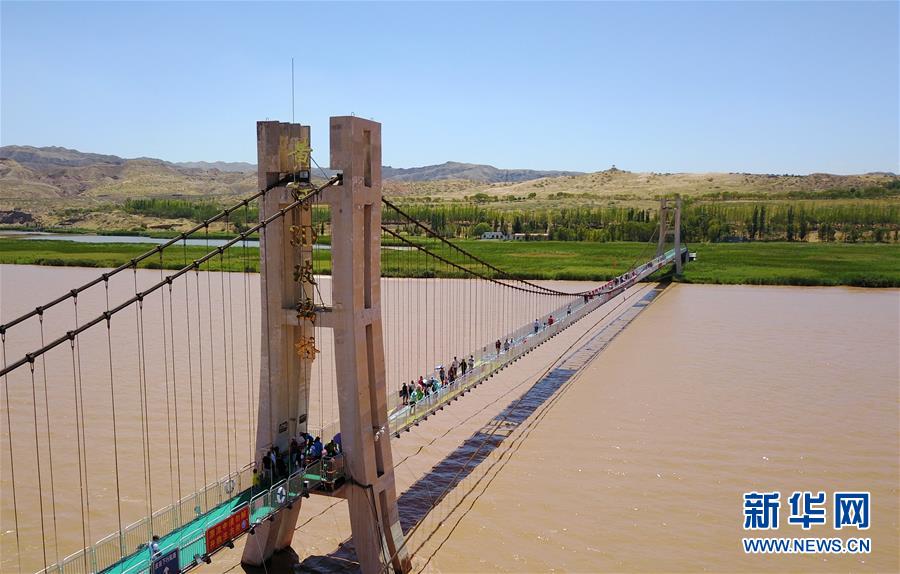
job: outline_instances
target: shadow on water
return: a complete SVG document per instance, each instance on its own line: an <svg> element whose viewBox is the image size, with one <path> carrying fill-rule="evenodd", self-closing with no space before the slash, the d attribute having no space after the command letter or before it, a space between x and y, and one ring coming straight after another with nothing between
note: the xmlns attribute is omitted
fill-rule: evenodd
<svg viewBox="0 0 900 574"><path fill-rule="evenodd" d="M526 420L564 384L576 373L576 369L556 368L543 377L518 398L514 400L500 413L472 435L402 494L398 500L399 513L403 531L407 532L427 515L429 511L496 450L513 431ZM347 540L334 552L324 556L311 556L292 566L294 572L358 572L358 566L352 540Z"/></svg>
<svg viewBox="0 0 900 574"><path fill-rule="evenodd" d="M606 345L601 339L606 327L557 362L560 366L551 370L521 395L509 403L499 414L469 437L401 495L398 500L400 519L403 531L407 532L423 519L449 493L474 471L523 423L550 398ZM338 549L324 556L310 556L293 566L293 572L359 572L359 566L351 539L342 543ZM633 307L639 309L646 306L662 292L668 282L663 282L634 303Z"/></svg>
<svg viewBox="0 0 900 574"><path fill-rule="evenodd" d="M566 382L578 371L571 369L556 368L543 377L523 394L508 405L495 417L472 435L400 496L398 502L401 524L405 533L422 520L433 507L440 503L444 496L465 479L486 459L526 420Z"/></svg>

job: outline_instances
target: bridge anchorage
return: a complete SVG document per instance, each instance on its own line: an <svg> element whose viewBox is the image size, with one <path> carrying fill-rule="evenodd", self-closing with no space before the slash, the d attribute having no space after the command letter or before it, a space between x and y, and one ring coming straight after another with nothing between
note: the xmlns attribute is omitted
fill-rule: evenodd
<svg viewBox="0 0 900 574"><path fill-rule="evenodd" d="M644 247L648 256L658 232L657 254L646 260L643 253L619 276L590 289L569 291L520 279L460 247L381 195L381 124L356 117L330 118L331 177L314 185L309 126L266 121L257 123L258 191L175 238L2 325L3 481L2 519L15 533L3 538L2 572L127 574L186 571L211 561L219 550L246 536L241 562L259 566L292 543L303 501L312 494L347 499L356 558L363 573L410 571L410 553L398 512L391 442L451 404L507 366L609 301L625 302L627 290L669 264L679 272L688 255L680 240L680 198L661 201L660 226ZM250 235L259 235L259 304L252 293ZM323 381L333 385L332 417L325 418ZM210 242L210 229L234 235L217 246ZM57 505L81 523L58 522Z"/></svg>

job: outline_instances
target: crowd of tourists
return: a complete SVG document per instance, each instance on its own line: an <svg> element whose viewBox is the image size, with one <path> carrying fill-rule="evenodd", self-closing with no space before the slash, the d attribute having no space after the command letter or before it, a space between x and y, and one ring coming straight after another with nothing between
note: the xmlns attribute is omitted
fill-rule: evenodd
<svg viewBox="0 0 900 574"><path fill-rule="evenodd" d="M466 360L465 356L462 360L455 356L448 369L441 365L436 368L436 374L432 374L427 380L423 376L402 385L399 391L399 395L403 405L409 405L412 410L417 403L435 394L448 387L472 371L475 365L474 355L470 355Z"/></svg>
<svg viewBox="0 0 900 574"><path fill-rule="evenodd" d="M439 365L435 368L435 372L428 377L423 376L403 384L398 391L402 406L409 406L411 411L415 411L416 404L437 394L472 372L475 366L475 360L473 355L469 355L468 360L464 357L461 361L455 356L447 369L444 365ZM504 338L503 340L497 339L493 345L497 356L510 351L515 342L513 338ZM553 326L556 322L556 318L551 313L544 322L535 318L533 325L533 334L538 334L542 329ZM570 304L566 310L566 317L572 314L572 308Z"/></svg>
<svg viewBox="0 0 900 574"><path fill-rule="evenodd" d="M323 444L320 437L301 431L296 437L292 438L287 450L281 450L276 444L268 449L262 459L262 473L257 468L253 468L253 487L261 487L273 484L289 476L297 469L304 468L320 460L328 460L342 454L341 434L337 433L328 443Z"/></svg>

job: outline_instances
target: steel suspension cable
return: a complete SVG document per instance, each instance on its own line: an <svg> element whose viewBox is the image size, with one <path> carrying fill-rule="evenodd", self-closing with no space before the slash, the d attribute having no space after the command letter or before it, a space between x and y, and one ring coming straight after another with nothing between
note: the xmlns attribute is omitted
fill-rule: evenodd
<svg viewBox="0 0 900 574"><path fill-rule="evenodd" d="M15 459L13 449L13 438L12 431L8 376L4 374L4 384L5 406L7 425L7 435L9 447L11 480L11 486L13 502L13 512L18 572L22 572L20 538L16 484ZM0 332L0 350L2 350L2 358L4 369L5 370L7 362L6 339L6 332L4 330Z"/></svg>
<svg viewBox="0 0 900 574"><path fill-rule="evenodd" d="M267 387L268 415L267 427L268 431L268 445L274 446L273 421L273 409L271 408L272 392L271 376L272 372L271 349L269 337L265 335L266 361L266 383ZM268 328L271 321L271 316L269 310L269 292L268 269L265 256L261 260L260 279L263 287L262 292L262 306L261 329L264 323ZM262 241L260 245L260 250L264 249L263 245L268 246L267 231L264 227L262 234ZM266 457L269 453L261 453ZM275 473L274 467L271 472ZM265 323L262 322L264 317Z"/></svg>
<svg viewBox="0 0 900 574"><path fill-rule="evenodd" d="M86 529L85 504L85 486L83 478L84 469L82 462L81 428L79 414L78 383L75 344L74 337L70 342L72 362L73 388L73 394L76 410L75 425L76 423L76 438L78 462L80 503L82 534L82 548L88 548L88 538ZM87 559L88 552L83 552L83 560L85 572L89 571ZM56 563L59 564L58 558Z"/></svg>
<svg viewBox="0 0 900 574"><path fill-rule="evenodd" d="M4 332L26 320L77 295L94 286L115 275L132 267L159 252L186 239L209 225L225 217L242 207L247 207L250 202L264 196L274 188L283 186L293 180L292 176L288 176L247 197L198 224L189 230L167 241L102 275L74 289L44 305L38 307L0 326L0 332Z"/></svg>
<svg viewBox="0 0 900 574"><path fill-rule="evenodd" d="M168 348L168 333L166 327L166 319L165 290L160 290L161 316L162 322L163 344L163 367L165 382L166 406L167 439L168 453L170 492L170 498L175 499L175 487L173 454L170 398ZM160 278L163 279L163 254L161 251L159 255L160 261ZM173 376L174 378L174 351L172 355ZM178 389L173 389L176 393Z"/></svg>
<svg viewBox="0 0 900 574"><path fill-rule="evenodd" d="M106 306L107 310L105 315L107 330L107 337L108 359L110 378L111 410L111 416L113 431L114 462L116 483L116 496L117 512L119 531L119 545L122 556L125 556L124 536L121 504L120 473L119 475L117 424L113 360L111 328L111 315L109 309L109 287L107 278L104 282L106 294Z"/></svg>
<svg viewBox="0 0 900 574"><path fill-rule="evenodd" d="M43 558L44 570L46 570L48 565L46 546L46 535L44 525L44 501L40 491L43 487L42 470L38 436L38 427L36 397L35 368L34 361L30 361L29 365L31 377L32 395L32 401L34 424L35 453L37 464L37 474L39 489L38 496L40 516L41 534L41 543Z"/></svg>
<svg viewBox="0 0 900 574"><path fill-rule="evenodd" d="M123 310L172 281L207 262L220 252L243 240L249 235L261 229L265 229L270 223L280 218L326 188L338 182L341 178L336 176L323 186L314 190L308 194L281 208L264 220L216 249L211 251L188 265L167 276L164 280L139 293L90 321L80 326L75 332L75 335L90 328L104 320L107 315L113 315ZM29 357L33 359L69 340L69 332L37 350L31 353L0 371L0 377L28 363ZM105 274L101 277L108 280L110 274Z"/></svg>
<svg viewBox="0 0 900 574"><path fill-rule="evenodd" d="M52 511L53 523L53 532L55 547L55 556L57 565L60 561L55 491L52 438L50 419L49 396L47 385L47 374L46 359L45 355L41 355L44 398L44 408L46 421L47 443L47 448L49 468L50 488L50 502ZM38 316L39 319L41 346L44 346L44 316L41 312Z"/></svg>
<svg viewBox="0 0 900 574"><path fill-rule="evenodd" d="M243 293L242 297L244 308L245 361L247 378L248 444L248 455L254 459L253 414L253 394L252 387L253 357L251 336L252 332L251 316L250 311L251 301L249 285L249 259L246 240L244 239L242 252L243 264ZM249 210L245 210L245 221L249 221Z"/></svg>
<svg viewBox="0 0 900 574"><path fill-rule="evenodd" d="M438 503L458 485L457 479L465 472L469 471L469 464L481 451L486 444L493 439L497 431L502 428L502 425L494 425L490 432L484 433L484 437L457 471L437 498ZM559 363L560 359L578 343L586 334L590 332L617 308L636 295L645 291L625 296L622 300L610 309L592 325L574 342L567 347L535 380L540 381ZM412 527L409 531L404 534L404 539L400 546L390 558L395 558L407 546L413 535L425 521L424 519ZM521 402L526 399L526 395L523 394L501 413L500 417L501 421L505 421ZM430 511L435 508L436 504L432 504ZM421 544L413 553L417 552L422 546ZM382 574L388 573L386 567Z"/></svg>
<svg viewBox="0 0 900 574"><path fill-rule="evenodd" d="M197 330L199 357L200 412L200 443L203 473L201 487L205 487L209 483L206 450L206 438L207 428L205 424L205 416L206 406L203 397L205 391L204 382L204 369L203 354L202 331L200 286L199 265L195 269L195 280L197 307Z"/></svg>
<svg viewBox="0 0 900 574"><path fill-rule="evenodd" d="M174 301L173 297L172 284L168 284L169 302L169 342L171 346L172 368L172 380L175 434L175 456L178 502L182 501L182 483L181 464L180 433L178 399L178 393L175 344L174 327Z"/></svg>
<svg viewBox="0 0 900 574"><path fill-rule="evenodd" d="M228 278L229 339L230 343L231 355L231 408L234 425L232 426L234 450L234 457L235 471L238 471L238 456L237 427L236 379L235 360L234 339L234 329L233 284L232 277L229 273ZM228 256L226 250L226 268L228 265Z"/></svg>
<svg viewBox="0 0 900 574"><path fill-rule="evenodd" d="M142 437L142 444L144 451L145 490L147 497L148 516L150 524L150 533L153 534L153 523L152 519L153 509L152 476L152 465L150 453L150 439L147 385L145 340L143 314L143 296L138 302L136 309L138 340L138 359L139 371L138 375L140 398ZM134 271L135 283L135 289L137 289L137 271L135 267Z"/></svg>
<svg viewBox="0 0 900 574"><path fill-rule="evenodd" d="M186 276L184 283L185 305L185 321L187 333L187 339L186 343L188 359L189 408L192 440L191 447L191 453L193 476L193 491L198 493L198 482L197 478L198 468L197 446L196 437L194 389L192 339L190 313L189 280L189 276ZM171 289L171 282L169 286Z"/></svg>
<svg viewBox="0 0 900 574"><path fill-rule="evenodd" d="M212 259L207 261L206 275L205 275L207 290L208 319L209 329L209 353L210 375L212 390L212 398L211 396L212 410L213 450L213 456L214 466L213 475L215 481L220 475L219 467L218 428L219 421L217 413L216 367L214 344L215 339L213 328L213 306L211 293L212 273ZM207 250L209 250L209 243L208 228L207 226L206 236ZM206 436L205 425L204 426L204 437Z"/></svg>
<svg viewBox="0 0 900 574"><path fill-rule="evenodd" d="M486 268L491 270L502 278L511 280L515 280L515 277L462 248L431 228L409 215L387 199L382 198L382 203L386 205L396 212L414 226L424 231L426 236L430 236L448 248L472 260L480 263ZM537 290L560 295L569 294L551 289L524 280L520 280L530 287Z"/></svg>
<svg viewBox="0 0 900 574"><path fill-rule="evenodd" d="M392 230L384 226L383 230L396 239L408 246L423 252L437 262L444 263L449 271L451 267L460 271L464 274L483 279L497 285L511 288L519 291L530 292L535 292L533 289L529 288L510 285L490 276L485 272L476 271L451 261L442 255L434 253L426 247L418 243L411 241ZM569 297L573 294L562 292L548 292L544 290L538 290L537 294L552 296ZM436 267L433 276L437 276Z"/></svg>

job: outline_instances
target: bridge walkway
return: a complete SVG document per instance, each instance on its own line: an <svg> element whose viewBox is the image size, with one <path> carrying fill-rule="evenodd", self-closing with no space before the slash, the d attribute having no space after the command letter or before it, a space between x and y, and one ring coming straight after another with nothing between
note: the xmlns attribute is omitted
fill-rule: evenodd
<svg viewBox="0 0 900 574"><path fill-rule="evenodd" d="M226 519L248 509L247 531L308 492L332 495L343 479L340 468L330 468L328 460L319 460L271 486L258 490L252 486L252 470L249 465L181 501L127 527L124 532L111 534L88 548L75 553L45 570L40 574L89 574L93 572L108 574L139 574L151 572L153 558L148 543L151 532L167 532L159 540L160 555L165 555L175 549L179 549L179 567L184 571L200 564L219 548L207 548L206 534L209 529ZM389 428L381 430L395 437L442 409L510 364L631 287L674 261L675 250L670 251L601 286L583 298L579 298L561 306L543 318L553 315L556 320L550 326L544 320L536 332L530 323L505 336L511 341L510 349L499 352L478 351L474 369L413 407L401 404L396 396L389 408ZM588 345L567 358L557 374L576 371L580 354L593 355L600 351ZM653 291L615 320L626 326L652 299ZM603 348L622 329L602 330L589 344ZM209 502L210 492L214 492L213 503L190 505L200 499ZM158 528L157 523L169 524L170 528ZM187 523L182 520L183 516L193 516ZM155 528L149 528L151 519ZM682 256L688 251L683 247Z"/></svg>

